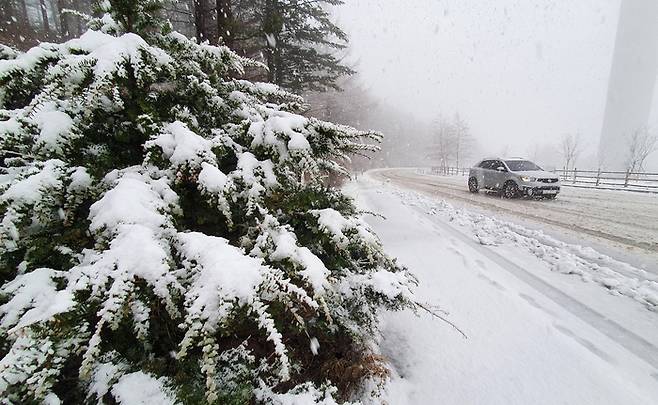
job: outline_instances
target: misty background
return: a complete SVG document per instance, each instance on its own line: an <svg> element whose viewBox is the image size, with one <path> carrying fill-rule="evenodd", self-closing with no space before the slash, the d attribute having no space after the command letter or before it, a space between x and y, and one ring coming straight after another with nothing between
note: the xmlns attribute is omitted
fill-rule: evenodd
<svg viewBox="0 0 658 405"><path fill-rule="evenodd" d="M307 98L310 107L304 114L384 133L382 152L369 161L355 159L355 169L380 166L467 166L486 156L520 156L533 160L548 169L610 170L658 172L658 152L647 153L658 146L658 86L646 81L658 64L658 27L651 18L658 22L658 3L654 0L524 0L343 0L316 0L179 0L166 2L165 12L176 30L199 41L228 45L233 51L264 63L269 69L248 69L246 79L271 82ZM93 14L95 0L0 0L0 42L25 51L39 42L71 39L87 30L83 14ZM615 153L615 160L598 152L607 104L612 113L607 115L605 150ZM628 159L630 137L643 144L645 152ZM616 40L618 49L614 91L608 92ZM619 15L626 18L625 41L617 41ZM648 118L644 116L649 96L653 98ZM272 16L271 3L279 7L277 19ZM66 9L74 9L78 14L68 14ZM641 49L654 50L642 55ZM332 90L337 84L343 91Z"/></svg>
<svg viewBox="0 0 658 405"><path fill-rule="evenodd" d="M539 0L499 0L494 3L474 0L348 0L333 10L337 23L350 37L345 59L359 73L341 83L344 92L318 96L325 101L324 106L311 96L317 114L353 125L383 131L386 137L383 154L375 160L377 165L433 165L437 161L428 153L436 136L436 121L439 116L451 118L457 113L467 123L474 140L463 163L470 164L486 155L523 156L550 167L563 167L564 161L559 145L560 139L568 134L580 136L581 149L574 166L583 169L597 169L597 153L604 114L621 0L589 0L571 1ZM658 87L654 92L649 124L654 129L658 123ZM645 163L645 170L658 171L658 153L653 152Z"/></svg>

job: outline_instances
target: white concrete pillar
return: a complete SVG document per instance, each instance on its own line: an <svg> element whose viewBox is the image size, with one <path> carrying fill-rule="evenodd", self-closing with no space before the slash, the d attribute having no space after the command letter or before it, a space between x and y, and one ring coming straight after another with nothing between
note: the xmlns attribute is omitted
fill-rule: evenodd
<svg viewBox="0 0 658 405"><path fill-rule="evenodd" d="M627 154L627 139L631 132L647 124L651 112L652 100L658 74L658 0L622 0L621 5L614 52L608 90L606 107L599 148L599 158L603 167L608 170L623 170Z"/></svg>

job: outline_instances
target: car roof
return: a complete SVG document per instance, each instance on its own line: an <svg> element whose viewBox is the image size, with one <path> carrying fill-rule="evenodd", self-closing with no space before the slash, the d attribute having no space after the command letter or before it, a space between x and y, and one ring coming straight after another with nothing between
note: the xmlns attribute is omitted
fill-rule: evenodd
<svg viewBox="0 0 658 405"><path fill-rule="evenodd" d="M509 160L527 160L526 158L520 157L486 157L481 161L488 160L504 160L502 161Z"/></svg>

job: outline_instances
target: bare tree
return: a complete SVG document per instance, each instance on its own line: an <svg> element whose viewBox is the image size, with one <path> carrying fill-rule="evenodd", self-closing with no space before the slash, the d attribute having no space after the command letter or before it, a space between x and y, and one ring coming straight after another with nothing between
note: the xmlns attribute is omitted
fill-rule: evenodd
<svg viewBox="0 0 658 405"><path fill-rule="evenodd" d="M434 131L433 140L429 156L432 160L437 161L441 170L445 170L448 166L450 161L455 157L456 153L454 134L451 125L451 123L442 116L439 116L434 123Z"/></svg>
<svg viewBox="0 0 658 405"><path fill-rule="evenodd" d="M453 162L458 168L462 164L463 160L471 156L475 144L475 140L471 133L470 128L466 121L462 119L460 115L456 113L451 121L440 115L434 122L433 141L428 157L437 162L443 171Z"/></svg>
<svg viewBox="0 0 658 405"><path fill-rule="evenodd" d="M581 141L580 134L567 134L562 137L559 145L559 149L564 159L565 165L565 169L568 170L574 166L575 166L576 161L581 152Z"/></svg>
<svg viewBox="0 0 658 405"><path fill-rule="evenodd" d="M626 161L626 168L627 174L644 170L644 163L647 157L653 152L657 150L658 144L658 135L656 132L652 131L646 125L632 132L628 139Z"/></svg>
<svg viewBox="0 0 658 405"><path fill-rule="evenodd" d="M462 119L458 112L454 117L453 121L450 125L453 139L456 167L459 168L462 160L471 157L471 153L473 149L475 142L470 130L468 123Z"/></svg>

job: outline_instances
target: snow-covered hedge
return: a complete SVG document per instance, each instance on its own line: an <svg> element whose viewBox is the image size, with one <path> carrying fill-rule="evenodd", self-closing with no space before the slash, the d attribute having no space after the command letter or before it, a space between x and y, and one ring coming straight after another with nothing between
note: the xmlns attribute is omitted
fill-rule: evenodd
<svg viewBox="0 0 658 405"><path fill-rule="evenodd" d="M351 200L322 182L327 173L346 171L341 165L349 154L374 151L361 140L379 136L295 114L303 100L272 85L234 79L249 62L225 48L196 43L152 20L157 1L112 0L101 3L104 13L82 37L60 44L44 43L22 54L3 48L0 54L0 328L0 397L18 403L36 401L147 403L333 403L345 399L358 381L383 375L372 353L379 310L413 307L412 277L383 252L380 242L361 219ZM360 370L348 385L339 384L348 365Z"/></svg>

